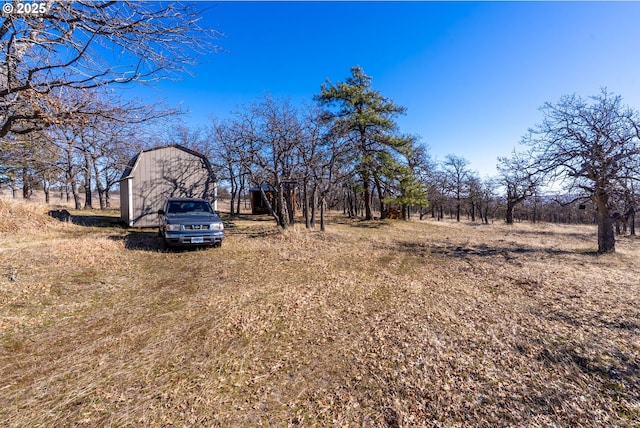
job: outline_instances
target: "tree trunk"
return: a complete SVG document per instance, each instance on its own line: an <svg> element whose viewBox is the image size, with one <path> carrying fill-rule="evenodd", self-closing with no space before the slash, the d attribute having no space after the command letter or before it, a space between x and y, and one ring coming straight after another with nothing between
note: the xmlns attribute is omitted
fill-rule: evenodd
<svg viewBox="0 0 640 428"><path fill-rule="evenodd" d="M236 192L232 188L232 190L230 193L230 215L234 216L235 204Z"/></svg>
<svg viewBox="0 0 640 428"><path fill-rule="evenodd" d="M45 203L48 204L50 203L50 186L45 180L43 183L43 189L45 196Z"/></svg>
<svg viewBox="0 0 640 428"><path fill-rule="evenodd" d="M353 218L357 216L357 211L356 213L357 208L356 203L356 196L355 189L352 187L347 194L348 196L348 204L349 218Z"/></svg>
<svg viewBox="0 0 640 428"><path fill-rule="evenodd" d="M596 191L594 198L594 202L596 203L597 211L598 235L598 254L612 253L615 252L615 238L613 225L614 221L607 205L608 201L608 196L605 191Z"/></svg>
<svg viewBox="0 0 640 428"><path fill-rule="evenodd" d="M275 207L275 211L277 214L277 219L278 223L281 228L286 229L289 224L289 217L287 209L287 203L285 199L285 194L283 185L277 177L275 183Z"/></svg>
<svg viewBox="0 0 640 428"><path fill-rule="evenodd" d="M318 204L318 185L314 184L312 193L311 214L311 218L310 225L312 229L315 229Z"/></svg>
<svg viewBox="0 0 640 428"><path fill-rule="evenodd" d="M70 178L70 185L75 205L75 209L77 210L81 210L82 208L81 198L79 193L78 191L77 184L75 176L74 176Z"/></svg>
<svg viewBox="0 0 640 428"><path fill-rule="evenodd" d="M347 209L349 198L348 194L347 193L343 193L343 215L347 215Z"/></svg>
<svg viewBox="0 0 640 428"><path fill-rule="evenodd" d="M16 180L14 175L11 175L9 179L9 185L12 191L12 198L15 199L17 198L17 191Z"/></svg>
<svg viewBox="0 0 640 428"><path fill-rule="evenodd" d="M308 190L308 184L306 179L303 184L303 199L304 203L303 208L303 212L305 219L305 226L307 229L311 229L311 212L310 214L311 209L310 198Z"/></svg>
<svg viewBox="0 0 640 428"><path fill-rule="evenodd" d="M106 168L102 171L104 172L103 176L105 185L104 188L104 200L105 208L107 209L111 208L110 194L110 190L115 183L108 173L109 170L110 169Z"/></svg>
<svg viewBox="0 0 640 428"><path fill-rule="evenodd" d="M234 168L230 167L228 168L229 174L229 179L231 187L230 192L230 215L234 215L235 204L236 198L238 192L237 191L238 183L237 185L235 174L233 173L233 169Z"/></svg>
<svg viewBox="0 0 640 428"><path fill-rule="evenodd" d="M88 151L85 151L84 179L85 185L85 202L84 209L93 209L92 202L92 196L91 189L92 185L91 174L91 160Z"/></svg>
<svg viewBox="0 0 640 428"><path fill-rule="evenodd" d="M325 232L325 206L326 204L324 194L322 194L320 198L320 228L321 232Z"/></svg>
<svg viewBox="0 0 640 428"><path fill-rule="evenodd" d="M26 167L23 167L22 170L23 195L23 199L27 200L31 200L32 192L31 179L29 175L28 171Z"/></svg>
<svg viewBox="0 0 640 428"><path fill-rule="evenodd" d="M386 204L384 202L384 197L381 183L378 176L374 174L374 181L376 188L376 190L378 195L380 211L380 219L385 219L387 216Z"/></svg>
<svg viewBox="0 0 640 428"><path fill-rule="evenodd" d="M240 174L239 178L238 189L238 195L236 213L237 214L239 215L241 211L241 202L243 193L245 186L245 179L246 179L245 175ZM245 209L246 207L246 198L245 200Z"/></svg>
<svg viewBox="0 0 640 428"><path fill-rule="evenodd" d="M295 205L293 201L294 195L294 187L291 183L287 183L284 185L286 188L286 192L283 188L283 193L287 217L288 221L288 225L293 225L295 221Z"/></svg>
<svg viewBox="0 0 640 428"><path fill-rule="evenodd" d="M605 212L605 215L598 215L598 253L602 254L607 253L611 253L615 252L615 236L613 230L613 221Z"/></svg>
<svg viewBox="0 0 640 428"><path fill-rule="evenodd" d="M506 223L510 225L514 223L513 212L515 205L511 199L507 198L506 219Z"/></svg>
<svg viewBox="0 0 640 428"><path fill-rule="evenodd" d="M236 214L235 210L236 198L240 199L240 195L238 191L238 186L234 179L232 182L232 189L230 201L230 215L232 215ZM239 215L239 209L238 211L237 215L238 213Z"/></svg>
<svg viewBox="0 0 640 428"><path fill-rule="evenodd" d="M270 213L274 218L276 222L280 227L281 225L281 221L278 215L268 198L262 187L262 183L258 183L258 187L260 190L261 196L263 201L267 206L268 209Z"/></svg>
<svg viewBox="0 0 640 428"><path fill-rule="evenodd" d="M373 217L371 205L371 192L370 192L368 179L363 179L364 193L365 220L373 220Z"/></svg>
<svg viewBox="0 0 640 428"><path fill-rule="evenodd" d="M100 209L102 210L106 209L105 188L102 183L99 172L98 164L95 157L92 157L92 161L91 161L93 168L96 184L96 188L98 193L99 199Z"/></svg>
<svg viewBox="0 0 640 428"><path fill-rule="evenodd" d="M51 195L51 185L52 181L53 181L51 172L48 169L43 172L42 179L42 185L43 191L45 195L45 203L48 204L50 203Z"/></svg>

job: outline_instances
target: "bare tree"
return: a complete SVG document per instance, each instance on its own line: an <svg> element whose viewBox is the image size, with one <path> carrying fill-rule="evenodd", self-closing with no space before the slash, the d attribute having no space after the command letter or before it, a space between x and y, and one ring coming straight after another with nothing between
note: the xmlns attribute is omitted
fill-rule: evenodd
<svg viewBox="0 0 640 428"><path fill-rule="evenodd" d="M59 169L64 175L66 185L70 188L74 201L75 209L81 209L82 205L81 198L79 193L78 178L82 168L80 160L78 158L76 149L79 138L78 129L72 126L57 126L49 130L50 138L56 141L56 145L60 147L62 154L59 158L56 164Z"/></svg>
<svg viewBox="0 0 640 428"><path fill-rule="evenodd" d="M123 168L133 152L139 149L139 138L143 131L143 125L152 124L154 120L175 114L174 110L161 108L157 105L138 105L130 101L123 102L113 94L96 90L75 90L67 88L55 90L58 100L56 110L67 111L67 106L72 106L77 113L72 117L59 118L56 124L50 125L45 131L34 131L28 134L16 134L21 138L29 138L33 135L41 135L45 137L47 150L34 151L30 162L44 172L56 169L66 176L65 184L69 184L76 200L76 208L80 208L78 191L79 185L78 176L82 175L85 198L84 208L93 208L92 190L97 189L101 209L109 207L109 191L115 184Z"/></svg>
<svg viewBox="0 0 640 428"><path fill-rule="evenodd" d="M461 157L450 154L446 156L443 166L443 170L449 191L454 196L456 207L456 221L460 222L460 217L462 204L462 200L468 196L468 180L471 175L471 172L468 168L469 162L462 157Z"/></svg>
<svg viewBox="0 0 640 428"><path fill-rule="evenodd" d="M476 222L476 217L479 213L481 216L481 205L483 194L482 183L479 176L475 173L471 173L468 177L466 183L466 187L468 191L468 214L472 222Z"/></svg>
<svg viewBox="0 0 640 428"><path fill-rule="evenodd" d="M305 219L305 228L310 229L315 228L316 218L316 214L318 210L319 196L323 187L323 167L329 159L330 152L326 151L328 140L328 131L326 124L322 117L322 111L316 106L308 106L304 111L301 123L302 137L299 142L298 154L301 162L301 169L300 178L303 202L302 206ZM321 229L325 226L321 223ZM320 196L321 202L322 205L322 196Z"/></svg>
<svg viewBox="0 0 640 428"><path fill-rule="evenodd" d="M1 181L8 182L13 191L13 198L17 197L17 190L22 187L22 197L25 199L30 199L32 192L35 179L36 159L37 154L42 152L45 148L42 143L42 137L40 133L31 135L16 135L6 138L0 139L0 175Z"/></svg>
<svg viewBox="0 0 640 428"><path fill-rule="evenodd" d="M185 72L198 54L216 47L211 43L217 34L213 31L200 28L198 24L200 14L196 4L165 3L130 1L97 1L93 2L47 2L39 15L21 16L11 14L0 17L0 138L10 133L25 133L44 128L74 114L75 110L61 110L56 108L57 100L55 90L59 88L84 89L102 87L113 83L150 82L163 78L174 78ZM104 52L116 52L117 61L107 60Z"/></svg>
<svg viewBox="0 0 640 428"><path fill-rule="evenodd" d="M275 100L267 95L263 99L236 113L229 125L236 136L240 154L239 158L242 163L242 170L247 172L251 182L260 191L263 201L279 226L285 228L293 223L293 198L294 190L301 174L298 151L302 137L302 131L297 111L285 100ZM268 197L268 193L272 193L274 198Z"/></svg>
<svg viewBox="0 0 640 428"><path fill-rule="evenodd" d="M505 188L506 196L506 224L513 224L513 213L516 206L520 203L536 194L537 189L542 185L542 174L533 167L533 162L530 154L518 153L514 150L510 158L504 157L499 157L497 166L498 172L498 182Z"/></svg>
<svg viewBox="0 0 640 428"><path fill-rule="evenodd" d="M489 224L489 212L491 211L493 217L497 208L495 193L496 183L495 179L488 177L482 179L481 186L480 213L484 224Z"/></svg>
<svg viewBox="0 0 640 428"><path fill-rule="evenodd" d="M436 218L440 222L444 217L445 204L447 203L448 185L447 177L445 173L442 169L440 163L434 163L433 167L428 174L428 178L427 197L431 208L430 210L432 218Z"/></svg>
<svg viewBox="0 0 640 428"><path fill-rule="evenodd" d="M604 88L599 95L584 99L575 95L562 97L556 104L546 103L541 109L544 115L543 121L532 129L523 139L523 143L529 146L535 156L538 169L547 173L551 177L564 183L569 194L579 192L591 199L596 207L598 230L598 253L606 253L615 252L615 238L613 230L612 202L622 179L636 180L637 176L626 176L629 164L636 163L640 154L640 119L637 111L622 104L622 97L608 93Z"/></svg>
<svg viewBox="0 0 640 428"><path fill-rule="evenodd" d="M354 156L347 138L334 135L331 131L331 121L317 108L309 107L302 118L303 128L303 135L302 144L299 148L300 158L303 163L303 183L311 187L311 195L305 195L305 213L306 227L311 228L315 227L316 213L319 207L320 229L323 233L326 229L326 217L329 195L345 185L348 179L352 177L352 170L344 165L351 165Z"/></svg>

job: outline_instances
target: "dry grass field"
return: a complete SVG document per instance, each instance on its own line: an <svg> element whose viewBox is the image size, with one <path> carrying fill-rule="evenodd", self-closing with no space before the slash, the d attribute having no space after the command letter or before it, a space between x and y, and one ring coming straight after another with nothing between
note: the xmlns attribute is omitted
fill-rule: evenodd
<svg viewBox="0 0 640 428"><path fill-rule="evenodd" d="M235 427L279 426L398 427L565 427L640 426L640 241L627 237L620 238L615 255L596 256L595 227L517 224L512 227L448 222L352 221L335 216L324 235L297 227L281 233L270 221L237 219L221 249L164 252L154 231L126 230L116 225L115 214L73 212L78 224L59 223L44 215L46 207L0 202L0 426Z"/></svg>

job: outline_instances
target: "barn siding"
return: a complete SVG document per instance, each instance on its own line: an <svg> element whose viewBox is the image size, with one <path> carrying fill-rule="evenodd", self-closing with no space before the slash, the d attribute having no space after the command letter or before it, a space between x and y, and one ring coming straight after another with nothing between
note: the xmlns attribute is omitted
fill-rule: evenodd
<svg viewBox="0 0 640 428"><path fill-rule="evenodd" d="M130 226L143 227L153 227L159 224L157 211L162 208L169 197L195 197L208 199L212 196L213 188L210 166L204 158L176 145L142 152L130 172L132 183L132 193L130 199L133 207L132 211L133 217L127 222ZM125 213L121 211L121 217L125 217ZM124 179L121 183L125 183Z"/></svg>

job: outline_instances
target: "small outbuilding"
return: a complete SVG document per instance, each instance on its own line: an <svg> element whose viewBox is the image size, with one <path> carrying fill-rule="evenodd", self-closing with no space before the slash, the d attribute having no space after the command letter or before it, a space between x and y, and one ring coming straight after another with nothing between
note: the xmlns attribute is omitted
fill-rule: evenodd
<svg viewBox="0 0 640 428"><path fill-rule="evenodd" d="M217 191L215 177L210 163L205 156L195 151L179 145L172 145L142 151L132 158L122 174L120 181L120 202L121 220L130 227L154 227L159 225L158 210L163 208L167 198L178 197L201 198L213 202L213 207L217 211Z"/></svg>
<svg viewBox="0 0 640 428"><path fill-rule="evenodd" d="M269 214L269 210L267 204L264 200L260 187L254 187L250 189L250 197L251 211L253 215L264 214ZM269 202L273 207L274 201L274 192L272 187L266 184L262 184L261 187L269 201Z"/></svg>
<svg viewBox="0 0 640 428"><path fill-rule="evenodd" d="M275 204L275 190L270 184L263 184L259 187L252 187L250 190L250 196L251 210L253 215L266 214L270 214L268 206L262 195L263 191L273 208ZM287 200L295 214L296 202L296 192L297 184L287 183L283 183L283 195L286 202Z"/></svg>

